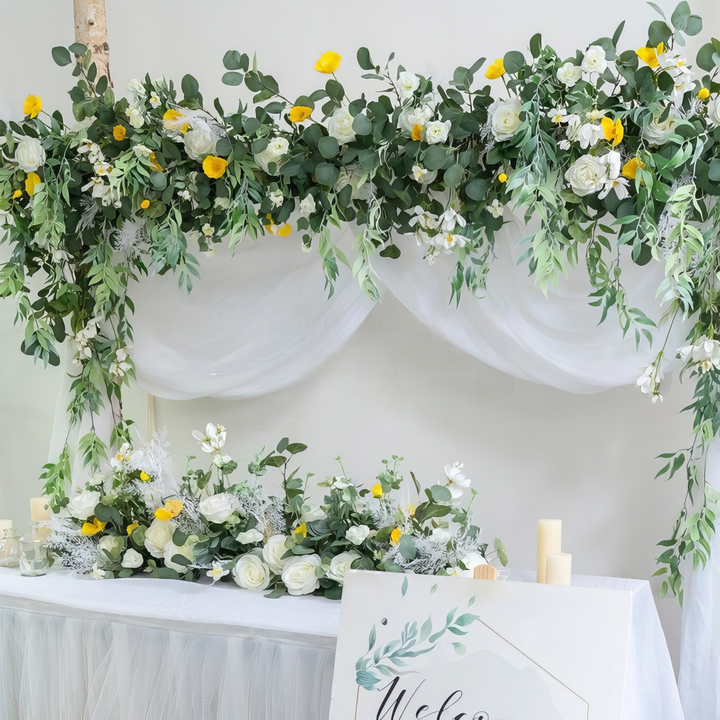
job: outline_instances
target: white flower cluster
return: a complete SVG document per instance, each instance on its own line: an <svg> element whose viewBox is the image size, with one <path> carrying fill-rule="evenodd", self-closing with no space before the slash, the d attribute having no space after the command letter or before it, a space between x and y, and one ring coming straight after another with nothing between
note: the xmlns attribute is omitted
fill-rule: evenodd
<svg viewBox="0 0 720 720"><path fill-rule="evenodd" d="M637 384L640 388L641 392L645 394L651 394L653 403L662 402L663 398L660 392L660 385L664 377L658 361L648 366L643 373L637 380Z"/></svg>
<svg viewBox="0 0 720 720"><path fill-rule="evenodd" d="M108 163L99 145L88 139L83 139L76 148L78 155L85 156L92 165L95 175L81 188L83 192L90 191L92 197L100 200L103 206L113 206L117 208L121 207L121 194L119 184L119 178L112 165Z"/></svg>
<svg viewBox="0 0 720 720"><path fill-rule="evenodd" d="M72 340L75 344L76 350L76 354L72 362L75 365L81 365L83 361L89 359L92 355L92 350L89 346L89 342L97 336L99 331L98 322L99 324L99 318L92 318L87 323L83 329L72 335Z"/></svg>
<svg viewBox="0 0 720 720"><path fill-rule="evenodd" d="M677 356L688 364L696 365L701 373L706 373L711 371L720 369L720 342L708 338L703 335L695 344L684 347L679 350Z"/></svg>
<svg viewBox="0 0 720 720"><path fill-rule="evenodd" d="M429 263L433 263L442 250L449 255L455 246L464 247L468 239L460 232L466 225L466 220L451 207L447 208L443 214L439 216L419 206L415 206L414 211L415 215L410 221L410 225L415 228L415 235L418 245L428 248L425 257Z"/></svg>
<svg viewBox="0 0 720 720"><path fill-rule="evenodd" d="M221 450L225 443L227 433L225 428L221 425L216 425L208 423L204 433L197 430L192 431L193 437L201 443L201 447L203 451L211 454L213 463L218 467L231 461L230 457L222 454Z"/></svg>

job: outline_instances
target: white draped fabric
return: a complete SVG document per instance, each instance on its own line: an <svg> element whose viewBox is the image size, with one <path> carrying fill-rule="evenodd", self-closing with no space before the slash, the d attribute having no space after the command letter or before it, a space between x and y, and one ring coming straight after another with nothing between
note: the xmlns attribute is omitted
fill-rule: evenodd
<svg viewBox="0 0 720 720"><path fill-rule="evenodd" d="M327 719L341 603L318 597L284 597L273 601L223 582L218 586L142 578L106 581L73 578L69 571L52 571L43 578L23 578L15 571L0 568L0 717L18 720L231 720L323 720ZM622 720L683 720L670 659L649 586L646 581L574 576L573 585L631 590L632 614ZM510 580L533 581L533 573L515 573Z"/></svg>

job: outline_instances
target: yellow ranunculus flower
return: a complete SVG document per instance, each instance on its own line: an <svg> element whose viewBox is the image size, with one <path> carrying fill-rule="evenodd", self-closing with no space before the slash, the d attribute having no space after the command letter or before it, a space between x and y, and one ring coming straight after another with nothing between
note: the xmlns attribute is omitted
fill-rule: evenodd
<svg viewBox="0 0 720 720"><path fill-rule="evenodd" d="M649 67L654 68L659 65L658 55L664 54L664 46L662 42L656 47L644 47L637 50L636 53L640 59L644 61Z"/></svg>
<svg viewBox="0 0 720 720"><path fill-rule="evenodd" d="M624 136L624 128L620 119L614 122L609 117L604 117L601 119L601 123L606 140L612 141L614 146L618 145L622 140Z"/></svg>
<svg viewBox="0 0 720 720"><path fill-rule="evenodd" d="M128 536L130 536L134 530L138 528L139 527L139 523L135 522L127 526L126 531Z"/></svg>
<svg viewBox="0 0 720 720"><path fill-rule="evenodd" d="M92 523L86 522L83 525L81 529L81 533L86 536L91 536L97 533L102 531L105 527L106 523L100 521L96 518L94 518Z"/></svg>
<svg viewBox="0 0 720 720"><path fill-rule="evenodd" d="M127 133L126 129L124 126L117 124L113 129L113 136L115 140L119 142L125 140Z"/></svg>
<svg viewBox="0 0 720 720"><path fill-rule="evenodd" d="M303 535L303 538L307 537L307 528L306 523L303 523L297 527L294 532L299 535Z"/></svg>
<svg viewBox="0 0 720 720"><path fill-rule="evenodd" d="M416 124L413 128L411 134L411 136L412 140L417 141L421 141L422 126L418 124Z"/></svg>
<svg viewBox="0 0 720 720"><path fill-rule="evenodd" d="M309 118L312 112L312 109L306 106L297 105L292 107L290 111L290 118L291 122L296 123L300 123Z"/></svg>
<svg viewBox="0 0 720 720"><path fill-rule="evenodd" d="M141 471L140 476L140 480L144 482L148 482L151 480L151 476L150 476L146 473L143 471Z"/></svg>
<svg viewBox="0 0 720 720"><path fill-rule="evenodd" d="M698 93L698 98L702 100L706 99L710 96L710 92L707 88L703 87Z"/></svg>
<svg viewBox="0 0 720 720"><path fill-rule="evenodd" d="M497 79L503 76L505 73L504 63L502 58L499 58L491 64L485 74L485 77L489 79Z"/></svg>
<svg viewBox="0 0 720 720"><path fill-rule="evenodd" d="M210 155L208 155L203 161L203 171L209 178L216 179L222 177L226 170L228 164L226 160L222 158Z"/></svg>
<svg viewBox="0 0 720 720"><path fill-rule="evenodd" d="M341 56L333 51L329 51L324 53L316 63L315 68L317 71L325 74L333 74L338 68L341 61Z"/></svg>
<svg viewBox="0 0 720 720"><path fill-rule="evenodd" d="M154 152L148 156L149 162L150 160L151 165L156 171L161 172L163 171L163 168L159 163L156 158L156 156Z"/></svg>
<svg viewBox="0 0 720 720"><path fill-rule="evenodd" d="M372 493L375 498L382 498L383 494L382 484L378 483L372 487Z"/></svg>
<svg viewBox="0 0 720 720"><path fill-rule="evenodd" d="M34 195L35 190L36 186L42 182L38 174L34 172L30 172L27 176L25 183L25 187L26 191L30 196Z"/></svg>
<svg viewBox="0 0 720 720"><path fill-rule="evenodd" d="M24 100L23 111L25 116L29 116L34 119L40 112L42 108L42 99L38 96L30 95Z"/></svg>
<svg viewBox="0 0 720 720"><path fill-rule="evenodd" d="M150 201L146 199L140 203L140 207L143 209L145 209L149 208L150 205Z"/></svg>
<svg viewBox="0 0 720 720"><path fill-rule="evenodd" d="M182 511L183 505L183 501L179 499L174 498L166 501L165 505L165 509L172 513L172 517L176 517Z"/></svg>
<svg viewBox="0 0 720 720"><path fill-rule="evenodd" d="M498 175L498 180L500 183L504 183L506 182L508 177L506 173L503 172Z"/></svg>
<svg viewBox="0 0 720 720"><path fill-rule="evenodd" d="M18 189L14 191L12 197L13 199L17 199L21 197L22 195L22 191Z"/></svg>
<svg viewBox="0 0 720 720"><path fill-rule="evenodd" d="M391 538L392 544L397 545L399 544L399 541L402 535L402 531L398 528L397 528L393 530L391 534Z"/></svg>
<svg viewBox="0 0 720 720"><path fill-rule="evenodd" d="M154 511L155 518L161 521L166 521L172 519L173 515L170 511L164 508L159 508Z"/></svg>
<svg viewBox="0 0 720 720"><path fill-rule="evenodd" d="M645 169L645 165L639 158L635 157L630 160L623 166L622 171L622 175L627 178L635 180L638 168Z"/></svg>

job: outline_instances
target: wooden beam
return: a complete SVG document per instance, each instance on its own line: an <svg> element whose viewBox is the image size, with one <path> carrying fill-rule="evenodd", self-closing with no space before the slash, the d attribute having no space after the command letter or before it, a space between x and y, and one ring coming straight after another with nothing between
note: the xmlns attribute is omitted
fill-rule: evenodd
<svg viewBox="0 0 720 720"><path fill-rule="evenodd" d="M109 68L109 50L105 0L73 0L74 6L75 28L75 40L86 45L91 50L94 61L97 67L98 77L105 74L112 85Z"/></svg>

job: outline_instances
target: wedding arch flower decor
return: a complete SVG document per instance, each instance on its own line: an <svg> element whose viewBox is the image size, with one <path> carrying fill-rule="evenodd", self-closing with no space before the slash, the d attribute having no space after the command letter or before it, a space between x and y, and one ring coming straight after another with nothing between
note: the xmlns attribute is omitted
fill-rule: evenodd
<svg viewBox="0 0 720 720"><path fill-rule="evenodd" d="M74 347L77 370L69 412L73 425L88 416L92 430L79 440L85 463L98 469L112 448L130 442L131 421L122 415L122 388L135 378L131 354L132 283L140 274L173 272L188 291L198 275L196 254L262 235L298 236L301 249L320 253L330 295L342 264L348 266L370 298L379 298L374 264L394 260L413 236L430 264L442 252L456 258L449 296L458 303L464 290L480 299L492 264L494 238L510 208L539 222L523 258L545 293L580 263L587 269L601 322L612 311L637 344L652 342L651 321L641 309L628 306L620 258L642 265L661 262L666 270L659 292L666 308L661 327L666 331L677 317L693 319L688 344L678 352L696 383L692 444L668 455L659 476L685 475L688 493L660 557L663 591L681 595L681 559L705 564L714 527L716 494L703 478L703 456L720 425L718 314L720 183L720 40L703 44L693 67L683 53L686 37L700 34L703 21L682 1L671 15L651 22L645 47L620 49L622 27L564 58L534 35L526 52L510 51L496 61L457 68L447 86L387 62L377 66L363 47L356 58L374 92L349 99L339 78L342 58L327 51L314 66L325 82L319 89L294 99L283 95L275 78L261 72L245 53L225 53L223 83L250 91L234 112L204 100L195 78L186 74L179 88L166 79L133 81L121 99L99 74L88 49L79 43L52 50L58 65L73 65L77 83L70 92L76 126L71 130L59 112L46 113L40 97L28 96L22 122L0 122L0 219L13 255L0 269L0 295L18 298L18 319L26 328L22 351L45 363L58 364L58 345L67 340ZM66 507L71 462L67 445L58 462L47 466L43 478L56 510ZM662 359L671 353L666 340L637 384L655 401L661 400ZM331 240L330 228L354 221L362 228L349 259ZM94 432L93 417L109 405L116 422L108 444ZM41 290L31 296L27 278L39 275Z"/></svg>

